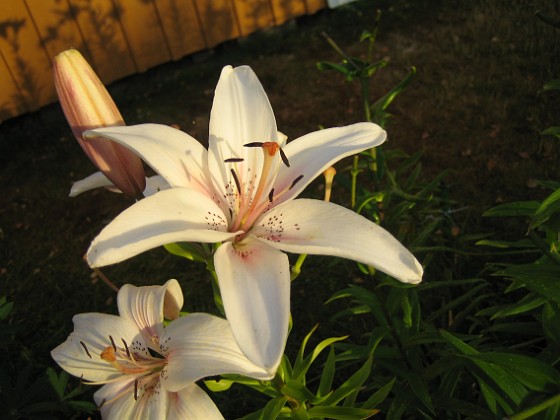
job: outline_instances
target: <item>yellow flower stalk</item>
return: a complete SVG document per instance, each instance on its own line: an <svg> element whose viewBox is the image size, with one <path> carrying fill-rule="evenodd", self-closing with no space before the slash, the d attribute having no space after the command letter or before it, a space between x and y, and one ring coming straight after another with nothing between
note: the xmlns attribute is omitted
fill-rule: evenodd
<svg viewBox="0 0 560 420"><path fill-rule="evenodd" d="M126 125L118 109L105 87L79 51L72 49L68 49L55 57L53 66L54 82L63 111L75 137L86 154L98 169L119 189L128 196L134 197L141 196L146 186L146 181L142 162L139 157L125 147L107 139L97 138L84 138L82 134L87 130L103 127Z"/></svg>

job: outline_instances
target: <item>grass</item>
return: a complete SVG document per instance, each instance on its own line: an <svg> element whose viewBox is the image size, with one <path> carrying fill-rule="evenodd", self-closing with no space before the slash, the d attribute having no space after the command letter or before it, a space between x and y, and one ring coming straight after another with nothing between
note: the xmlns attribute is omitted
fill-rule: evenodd
<svg viewBox="0 0 560 420"><path fill-rule="evenodd" d="M419 70L416 79L393 104L387 147L413 153L421 149L423 170L428 179L448 169L445 185L458 210L457 223L464 234L493 231L507 236L508 223L482 220L481 212L497 203L545 196L534 180L557 178L559 150L556 140L539 135L544 128L558 124L558 94L538 92L544 83L560 74L560 33L533 16L537 9L560 14L559 5L551 1L460 0L361 1L335 11L325 10L278 28L222 45L211 52L173 62L114 83L109 89L129 125L146 121L177 125L204 143L208 135L208 118L215 86L222 66L248 64L255 70L269 96L280 129L292 139L323 126L346 125L363 119L356 85L349 84L335 74L315 70L317 60L339 60L320 35L324 30L351 54L360 54L364 47L357 40L362 30L371 26L375 8L383 10L376 55L392 60L373 81L372 92L375 97L399 81L413 64ZM57 103L38 111L0 124L0 181L5 192L0 199L0 293L15 305L5 324L15 327L1 367L12 378L26 365L37 375L53 364L48 352L67 337L73 314L90 311L115 312L114 293L99 280L81 259L91 240L106 223L131 203L112 193L97 190L72 199L67 197L71 183L95 171L73 139ZM183 285L187 311L210 310L211 285L204 268L167 255L164 250L155 250L104 271L117 285L162 283L169 278L178 278ZM339 261L349 276L328 279L330 260L314 257L304 267L304 274L293 285L292 311L298 327L290 339L294 344L318 322L326 325L327 334L336 335L338 326L328 321L338 304L323 306L324 301L346 284L363 281L351 262ZM332 200L344 203L345 193L339 185ZM481 264L461 268L470 274Z"/></svg>

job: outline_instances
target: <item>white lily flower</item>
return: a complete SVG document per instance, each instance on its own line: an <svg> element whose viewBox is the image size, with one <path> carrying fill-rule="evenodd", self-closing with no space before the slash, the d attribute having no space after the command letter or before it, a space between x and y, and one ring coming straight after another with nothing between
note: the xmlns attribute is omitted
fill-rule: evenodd
<svg viewBox="0 0 560 420"><path fill-rule="evenodd" d="M240 374L262 380L271 378L275 372L268 372L249 361L239 348L227 321L209 314L195 313L178 318L183 302L183 296L177 280L170 280L163 286L136 287L129 285L122 286L118 294L119 316L97 313L80 314L74 317L74 330L66 341L51 352L52 357L65 371L92 384L106 384L93 395L104 419L144 418L149 419L223 419L210 397L194 382L204 377L228 373ZM164 327L164 313L166 318L173 320L168 326Z"/></svg>
<svg viewBox="0 0 560 420"><path fill-rule="evenodd" d="M115 186L100 170L78 181L74 182L69 193L69 197L75 197L78 195L91 190L99 188L105 188L116 193L122 193L122 191ZM156 175L146 178L145 188L141 194L146 197L162 190L170 188L169 184L159 175Z"/></svg>
<svg viewBox="0 0 560 420"><path fill-rule="evenodd" d="M117 263L152 248L172 242L223 242L213 257L226 314L238 343L250 360L269 369L278 367L287 337L290 309L290 275L288 258L282 251L345 257L373 266L403 282L420 283L422 276L422 267L410 252L384 229L352 211L332 203L306 199L293 200L315 177L342 158L379 145L385 141L386 133L374 123L360 123L313 132L284 145L285 139L279 137L273 112L265 92L253 71L247 66L234 68L227 66L223 70L217 86L210 121L209 150L184 132L161 125L149 124L135 126L103 128L90 131L86 135L105 137L132 149L173 187L135 203L114 220L94 239L87 255L91 267Z"/></svg>

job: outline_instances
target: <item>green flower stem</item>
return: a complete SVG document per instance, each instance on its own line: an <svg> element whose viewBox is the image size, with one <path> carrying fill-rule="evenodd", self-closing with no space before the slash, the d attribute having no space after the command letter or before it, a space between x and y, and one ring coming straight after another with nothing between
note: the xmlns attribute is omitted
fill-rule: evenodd
<svg viewBox="0 0 560 420"><path fill-rule="evenodd" d="M506 419L511 420L522 420L527 419L543 411L549 407L555 404L560 403L560 394L558 394L536 405L517 413L510 416L506 417Z"/></svg>
<svg viewBox="0 0 560 420"><path fill-rule="evenodd" d="M292 281L300 275L301 271L301 267L307 257L307 254L300 254L295 264L292 266L290 280Z"/></svg>
<svg viewBox="0 0 560 420"><path fill-rule="evenodd" d="M351 175L351 208L355 210L356 202L357 177L360 171L358 167L359 163L359 155L354 155L352 168L350 173Z"/></svg>
<svg viewBox="0 0 560 420"><path fill-rule="evenodd" d="M219 286L217 274L214 268L212 258L208 258L206 266L207 270L210 272L212 280L212 284L214 299L215 304L222 315L225 315L225 312Z"/></svg>

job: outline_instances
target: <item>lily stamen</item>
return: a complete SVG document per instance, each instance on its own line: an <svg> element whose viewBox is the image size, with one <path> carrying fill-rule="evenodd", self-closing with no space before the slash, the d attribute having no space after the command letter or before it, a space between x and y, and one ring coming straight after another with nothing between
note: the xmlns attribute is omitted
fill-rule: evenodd
<svg viewBox="0 0 560 420"><path fill-rule="evenodd" d="M91 360L92 358L92 357L86 345L83 341L80 341L81 346L83 347L86 353Z"/></svg>

